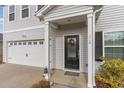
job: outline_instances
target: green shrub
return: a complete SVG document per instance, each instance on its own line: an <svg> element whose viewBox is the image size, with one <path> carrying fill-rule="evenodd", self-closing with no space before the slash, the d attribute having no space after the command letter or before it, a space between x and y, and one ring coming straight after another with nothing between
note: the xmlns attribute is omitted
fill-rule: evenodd
<svg viewBox="0 0 124 93"><path fill-rule="evenodd" d="M110 86L115 88L120 87L124 87L124 61L119 59L107 59L109 58L105 59L103 64L99 67L99 73L100 74L96 75L96 80L101 81L105 83L110 85Z"/></svg>

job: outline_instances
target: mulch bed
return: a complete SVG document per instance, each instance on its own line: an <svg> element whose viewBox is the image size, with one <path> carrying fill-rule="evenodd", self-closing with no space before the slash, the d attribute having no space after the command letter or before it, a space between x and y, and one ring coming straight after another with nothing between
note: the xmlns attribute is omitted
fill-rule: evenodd
<svg viewBox="0 0 124 93"><path fill-rule="evenodd" d="M99 88L111 88L111 85L100 81L96 80L96 87Z"/></svg>
<svg viewBox="0 0 124 93"><path fill-rule="evenodd" d="M50 82L45 80L42 80L38 83L33 85L32 88L50 88Z"/></svg>

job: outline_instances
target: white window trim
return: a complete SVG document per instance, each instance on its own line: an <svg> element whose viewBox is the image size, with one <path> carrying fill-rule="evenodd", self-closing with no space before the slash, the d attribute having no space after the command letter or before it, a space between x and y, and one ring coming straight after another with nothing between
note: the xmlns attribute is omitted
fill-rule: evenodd
<svg viewBox="0 0 124 93"><path fill-rule="evenodd" d="M124 45L111 45L113 46L109 45L105 45L104 38L105 33L114 32L122 32L120 31L124 32L122 29L118 30L113 29L115 30L111 31L113 30L108 31L107 29L107 31L103 31L103 55L105 58L105 48L110 47L114 47L112 48L116 47L121 48L123 47L124 49Z"/></svg>
<svg viewBox="0 0 124 93"><path fill-rule="evenodd" d="M36 5L36 11L35 11L36 13L38 9L38 5Z"/></svg>
<svg viewBox="0 0 124 93"><path fill-rule="evenodd" d="M11 6L13 5L8 5L8 22L11 23L9 22L14 22L16 19L16 5L14 5L14 13L15 15L14 20L10 21L9 18L9 13L10 15L9 10L10 6Z"/></svg>
<svg viewBox="0 0 124 93"><path fill-rule="evenodd" d="M110 32L117 32L124 31L124 27L122 27L120 28L109 29L105 29L103 32L105 33Z"/></svg>
<svg viewBox="0 0 124 93"><path fill-rule="evenodd" d="M36 5L35 8L35 14L37 11L38 5Z"/></svg>
<svg viewBox="0 0 124 93"><path fill-rule="evenodd" d="M30 16L30 9L31 11L30 7L31 8L29 4L28 7L29 5L28 9L29 7L29 16L24 18L22 18L22 5L20 5L20 19L24 20L25 19L29 18Z"/></svg>
<svg viewBox="0 0 124 93"><path fill-rule="evenodd" d="M106 47L124 47L124 45L115 45L113 46L103 46Z"/></svg>
<svg viewBox="0 0 124 93"><path fill-rule="evenodd" d="M36 8L35 13L36 13L38 9L38 5L36 5Z"/></svg>

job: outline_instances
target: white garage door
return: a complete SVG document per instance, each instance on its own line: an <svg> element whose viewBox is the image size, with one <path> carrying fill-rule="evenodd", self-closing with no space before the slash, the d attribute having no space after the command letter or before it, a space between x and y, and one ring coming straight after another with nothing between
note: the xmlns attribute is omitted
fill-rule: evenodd
<svg viewBox="0 0 124 93"><path fill-rule="evenodd" d="M42 40L30 40L26 41L14 41L8 42L8 63L20 64L25 65L36 66L40 67L44 67L45 65L45 53L44 55L45 51L44 46L44 41Z"/></svg>

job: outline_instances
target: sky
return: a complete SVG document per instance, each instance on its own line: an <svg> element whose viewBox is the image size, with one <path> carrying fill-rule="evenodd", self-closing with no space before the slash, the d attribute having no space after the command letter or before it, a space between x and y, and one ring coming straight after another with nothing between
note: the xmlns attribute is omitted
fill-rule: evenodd
<svg viewBox="0 0 124 93"><path fill-rule="evenodd" d="M3 10L1 6L0 7L0 33L3 32Z"/></svg>

